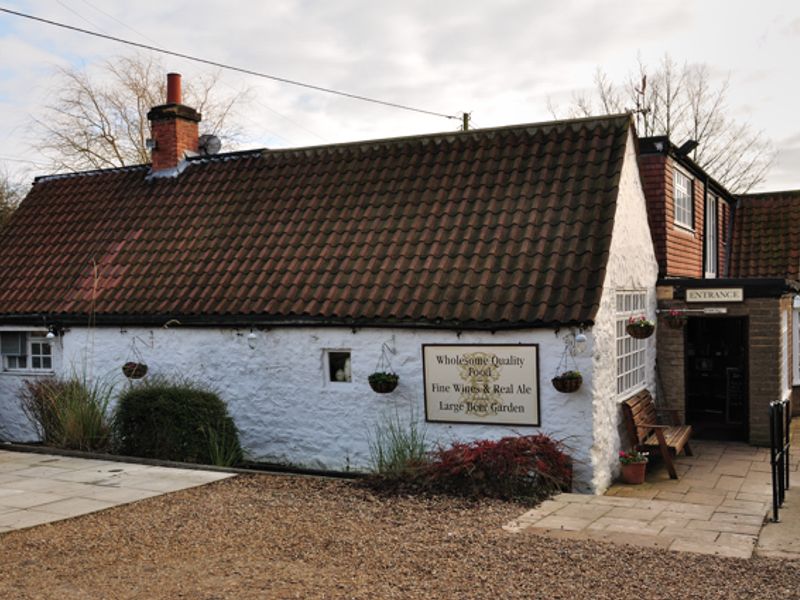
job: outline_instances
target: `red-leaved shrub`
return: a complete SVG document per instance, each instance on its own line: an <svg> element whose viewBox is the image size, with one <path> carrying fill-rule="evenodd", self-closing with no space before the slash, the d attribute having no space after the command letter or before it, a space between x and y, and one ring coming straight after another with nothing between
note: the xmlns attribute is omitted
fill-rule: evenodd
<svg viewBox="0 0 800 600"><path fill-rule="evenodd" d="M506 437L499 440L481 440L468 443L456 442L449 447L436 450L431 454L431 461L425 470L424 487L431 491L474 497L495 497L505 499L522 499L539 501L561 491L570 491L572 475L572 461L564 451L563 445L543 434Z"/></svg>

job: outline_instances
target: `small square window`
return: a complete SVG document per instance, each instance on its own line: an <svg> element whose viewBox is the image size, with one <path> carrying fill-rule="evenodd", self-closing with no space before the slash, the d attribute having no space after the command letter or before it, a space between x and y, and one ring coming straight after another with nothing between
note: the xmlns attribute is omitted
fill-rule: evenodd
<svg viewBox="0 0 800 600"><path fill-rule="evenodd" d="M329 376L329 381L334 382L351 382L351 353L348 351L330 351L327 353Z"/></svg>

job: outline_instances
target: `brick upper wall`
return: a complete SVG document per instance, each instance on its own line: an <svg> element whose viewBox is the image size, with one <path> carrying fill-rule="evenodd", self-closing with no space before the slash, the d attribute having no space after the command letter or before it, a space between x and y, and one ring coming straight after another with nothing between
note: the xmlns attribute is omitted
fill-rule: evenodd
<svg viewBox="0 0 800 600"><path fill-rule="evenodd" d="M693 230L675 224L674 195L674 174L676 167L675 160L670 156L663 154L646 154L639 157L640 170L647 204L648 218L659 268L659 277L679 277L704 278L703 252L705 219L704 200L704 184L700 178L692 177L694 203ZM726 247L724 237L728 230L729 207L723 199L719 198L717 206L718 276L724 275ZM683 171L691 176L689 171Z"/></svg>

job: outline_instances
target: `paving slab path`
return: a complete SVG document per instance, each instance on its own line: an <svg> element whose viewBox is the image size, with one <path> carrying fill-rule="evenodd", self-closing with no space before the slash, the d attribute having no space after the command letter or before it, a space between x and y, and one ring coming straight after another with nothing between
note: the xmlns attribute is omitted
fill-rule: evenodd
<svg viewBox="0 0 800 600"><path fill-rule="evenodd" d="M223 472L174 468L42 454L0 450L0 533L73 517L167 493L216 481L234 476Z"/></svg>
<svg viewBox="0 0 800 600"><path fill-rule="evenodd" d="M648 467L647 481L641 485L614 484L603 496L561 494L505 525L505 531L565 538L591 539L715 555L748 558L755 554L800 559L800 543L796 543L794 533L800 533L800 506L793 506L791 489L787 497L787 505L781 512L781 523L768 523L771 507L771 481L769 449L754 447L741 443L693 441L694 457L677 457L678 480L670 480L665 468L654 459ZM792 476L796 478L800 453L791 459ZM795 502L800 505L800 491Z"/></svg>

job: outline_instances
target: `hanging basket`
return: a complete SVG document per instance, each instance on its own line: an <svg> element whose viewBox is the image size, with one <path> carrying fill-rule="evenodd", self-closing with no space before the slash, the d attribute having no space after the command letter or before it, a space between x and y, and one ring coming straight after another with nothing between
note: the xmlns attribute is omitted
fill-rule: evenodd
<svg viewBox="0 0 800 600"><path fill-rule="evenodd" d="M687 321L687 317L682 313L675 311L669 311L671 312L664 316L664 320L670 329L680 330L685 326Z"/></svg>
<svg viewBox="0 0 800 600"><path fill-rule="evenodd" d="M571 372L556 376L551 380L552 384L556 390L562 393L572 393L580 389L582 382L582 377L579 373Z"/></svg>
<svg viewBox="0 0 800 600"><path fill-rule="evenodd" d="M143 363L133 362L126 362L122 367L122 371L125 376L130 379L140 379L144 377L147 373L148 369L147 365Z"/></svg>
<svg viewBox="0 0 800 600"><path fill-rule="evenodd" d="M369 375L368 380L370 387L377 393L382 394L391 393L397 386L399 382L399 377L397 374L389 372L375 372Z"/></svg>
<svg viewBox="0 0 800 600"><path fill-rule="evenodd" d="M632 337L638 339L645 339L650 337L654 333L655 325L651 323L629 323L626 327L626 332Z"/></svg>

